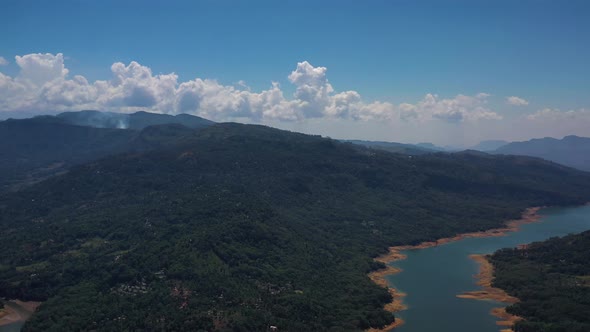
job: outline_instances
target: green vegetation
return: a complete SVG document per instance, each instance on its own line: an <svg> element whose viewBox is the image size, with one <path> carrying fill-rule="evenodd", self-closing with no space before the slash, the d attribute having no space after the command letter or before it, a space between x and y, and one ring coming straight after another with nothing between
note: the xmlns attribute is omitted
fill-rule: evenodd
<svg viewBox="0 0 590 332"><path fill-rule="evenodd" d="M590 231L576 235L572 235L561 238L553 238L543 242L534 243L524 249L504 249L497 252L490 258L495 268L495 275L494 286L504 289L511 295L518 297L522 301L507 308L508 312L525 318L526 320L516 323L515 328L516 332L583 332L590 331L590 264Z"/></svg>
<svg viewBox="0 0 590 332"><path fill-rule="evenodd" d="M112 129L103 129L69 125L61 123L53 117L39 117L34 119L16 120L8 120L0 122L0 191L13 190L38 182L53 175L65 172L69 167L111 154L123 152L128 143L136 134L132 131Z"/></svg>
<svg viewBox="0 0 590 332"><path fill-rule="evenodd" d="M15 191L55 175L63 173L73 166L118 153L147 150L164 145L193 128L203 128L212 124L212 122L202 118L185 114L175 116L142 112L125 114L91 111L62 113L56 116L40 116L29 119L0 121L0 191ZM122 126L131 128L127 130L117 129Z"/></svg>
<svg viewBox="0 0 590 332"><path fill-rule="evenodd" d="M387 291L370 282L367 273L383 266L371 260L392 245L413 244L461 233L498 227L507 219L517 218L525 207L543 205L568 205L584 203L590 195L590 175L533 158L478 155L469 153L408 156L373 150L321 138L257 126L220 124L196 132L173 126L147 128L142 132L143 142L164 142L161 148L147 152L117 155L84 165L23 190L0 198L0 265L8 268L0 270L0 297L45 301L25 327L26 331L131 330L178 330L263 331L274 325L282 331L353 331L390 323L394 317L381 308L391 299Z"/></svg>

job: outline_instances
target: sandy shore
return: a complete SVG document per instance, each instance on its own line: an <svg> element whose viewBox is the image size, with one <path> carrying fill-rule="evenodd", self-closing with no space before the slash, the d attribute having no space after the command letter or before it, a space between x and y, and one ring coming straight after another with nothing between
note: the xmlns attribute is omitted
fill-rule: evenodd
<svg viewBox="0 0 590 332"><path fill-rule="evenodd" d="M365 331L370 332L374 332L391 331L400 326L404 324L404 321L401 319L397 317L396 318L395 322L380 329L371 328Z"/></svg>
<svg viewBox="0 0 590 332"><path fill-rule="evenodd" d="M479 264L479 273L474 277L478 280L476 284L483 288L482 290L466 292L456 296L460 298L479 300L492 300L511 304L519 301L516 297L511 296L501 289L492 287L493 276L494 268L487 258L487 255L471 255L468 256ZM512 331L511 327L515 324L514 323L523 318L507 313L504 307L491 309L491 314L499 319L496 325L508 327L507 329L502 330L502 332L508 331Z"/></svg>
<svg viewBox="0 0 590 332"><path fill-rule="evenodd" d="M401 269L387 265L386 268L369 273L369 278L378 285L388 289L389 293L392 295L393 301L385 305L384 309L393 313L407 309L403 302L404 293L400 292L396 289L388 286L385 276L389 275L393 275L401 272ZM382 332L391 331L404 324L404 321L398 317L396 317L393 323L380 329L372 328L367 330L367 332ZM405 259L405 255L399 253L395 254L390 254L379 257L375 260L385 263Z"/></svg>
<svg viewBox="0 0 590 332"><path fill-rule="evenodd" d="M37 308L41 303L41 302L30 301L26 302L18 300L10 301L15 304L22 308L22 310L16 310L11 307L10 304L5 303L4 309L0 310L0 326L2 326L18 322L22 322L26 321ZM28 312L26 314L22 312L22 311Z"/></svg>
<svg viewBox="0 0 590 332"><path fill-rule="evenodd" d="M387 287L390 293L393 297L393 302L385 305L384 309L393 313L407 309L407 307L403 302L404 293L400 292L392 287L389 286L384 276L397 274L403 270L392 267L387 264L408 258L401 252L407 250L424 249L456 241L467 238L477 238L503 236L510 232L517 231L521 225L538 221L541 216L537 213L542 207L532 207L525 210L520 219L508 221L503 228L492 229L484 231L460 234L453 237L444 238L435 241L425 242L412 246L411 245L390 247L387 253L374 259L387 265L386 268L369 274L370 279L377 284L383 287ZM493 309L491 314L501 319L498 324L504 326L512 326L516 318L506 313L504 308ZM465 298L489 299L482 294L487 290L471 292L458 296ZM390 331L404 322L396 317L396 323L392 324L397 326L388 326L382 329L373 329L367 330L373 332ZM481 255L481 260L486 262L490 266L485 266L493 279L493 268L489 262ZM483 282L484 278L478 278L479 282ZM485 264L479 265L482 270ZM489 283L491 289L491 277ZM402 322L396 325L398 320ZM511 329L503 330L504 331L511 331ZM478 275L483 275L481 271Z"/></svg>

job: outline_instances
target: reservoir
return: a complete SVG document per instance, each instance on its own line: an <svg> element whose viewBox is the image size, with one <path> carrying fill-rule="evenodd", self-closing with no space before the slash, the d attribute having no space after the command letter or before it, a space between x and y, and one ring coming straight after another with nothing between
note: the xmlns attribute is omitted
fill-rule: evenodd
<svg viewBox="0 0 590 332"><path fill-rule="evenodd" d="M490 315L491 308L506 306L501 302L483 301L457 298L458 294L479 289L473 276L478 272L479 265L467 256L474 254L484 254L491 253L499 249L542 240L552 237L590 230L590 205L571 208L548 208L538 211L543 217L537 222L521 225L519 231L509 233L505 236L482 238L468 238L430 248L402 251L407 255L407 259L395 262L390 265L403 269L399 274L385 276L389 285L407 294L404 301L408 309L395 314L404 320L405 324L395 329L396 332L457 332L498 332L501 328L496 325L497 318ZM19 332L24 322L16 322L8 325L0 326L0 332ZM14 302L6 302L7 306L18 312L25 318L31 314Z"/></svg>
<svg viewBox="0 0 590 332"><path fill-rule="evenodd" d="M397 317L403 318L405 324L395 329L396 332L454 332L458 331L497 332L502 328L496 325L497 318L489 314L493 308L506 306L500 302L456 298L459 294L480 289L474 276L478 271L479 265L467 256L474 254L488 254L500 249L543 240L553 237L590 230L590 204L582 207L568 208L546 208L539 211L541 219L537 222L521 225L519 231L508 233L505 237L469 238L429 248L403 251L407 259L389 264L403 270L398 274L385 276L389 285L408 295L403 300L409 309L395 313Z"/></svg>

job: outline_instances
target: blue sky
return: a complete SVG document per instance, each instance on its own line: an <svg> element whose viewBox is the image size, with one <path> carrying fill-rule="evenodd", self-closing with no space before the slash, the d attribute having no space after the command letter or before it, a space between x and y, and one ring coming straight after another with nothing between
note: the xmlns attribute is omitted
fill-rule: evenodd
<svg viewBox="0 0 590 332"><path fill-rule="evenodd" d="M174 1L5 1L0 2L0 28L3 32L0 53L6 63L0 70L11 85L26 81L40 91L37 96L23 95L30 102L0 102L3 111L12 112L51 112L93 106L116 111L131 111L146 104L150 110L171 113L182 111L211 117L219 121L237 119L333 136L413 142L428 140L443 144L469 145L481 139L504 138L511 140L542 136L562 136L569 133L590 136L590 105L590 1L492 1L482 0L460 1ZM177 87L198 78L216 80L216 88L207 83L192 84L193 104L178 90L165 99L161 82L141 82L141 74L128 68L133 61L150 70L153 77L175 73ZM49 83L25 78L22 67L44 59L30 57L20 63L14 57L35 54L63 55L63 59L51 63L68 69ZM91 84L97 81L113 81L112 64L121 62L125 67L124 77L138 76L119 87L115 83L89 96L71 96L71 81L76 74L82 76ZM125 103L148 93L154 102ZM271 82L278 82L284 100L277 101ZM303 75L296 83L289 77L294 72ZM506 97L516 97L526 102L509 103ZM53 94L50 103L44 94L50 90ZM239 91L249 91L258 95L247 96ZM235 91L229 93L221 87L233 87ZM340 94L352 90L359 96ZM15 98L15 88L6 93ZM524 131L515 134L514 126ZM313 71L324 66L326 71Z"/></svg>

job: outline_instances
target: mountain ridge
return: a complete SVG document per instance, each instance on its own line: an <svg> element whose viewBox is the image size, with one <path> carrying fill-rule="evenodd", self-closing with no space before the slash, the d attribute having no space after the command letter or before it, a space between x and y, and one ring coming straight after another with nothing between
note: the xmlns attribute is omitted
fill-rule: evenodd
<svg viewBox="0 0 590 332"><path fill-rule="evenodd" d="M213 124L214 122L194 115L184 114L171 115L167 114L154 113L143 111L139 111L132 113L124 113L104 112L93 110L84 110L76 112L66 112L58 114L55 117L64 121L65 123L77 125L88 126L98 128L109 128L126 129L141 130L149 126L155 125L172 124L181 124L190 128L201 128Z"/></svg>
<svg viewBox="0 0 590 332"><path fill-rule="evenodd" d="M147 149L162 143L156 140L146 141L146 134L141 132L146 129L154 134L156 130L148 128L152 126L181 125L186 125L187 129L202 129L214 123L198 117L181 115L173 116L141 112L130 114L108 113L93 111L63 113L53 116L41 116L25 119L10 119L0 122L0 190L15 190L68 170L72 166L107 156L127 151ZM124 120L127 129L120 129ZM175 130L173 134L178 134L180 130Z"/></svg>
<svg viewBox="0 0 590 332"><path fill-rule="evenodd" d="M532 156L549 160L585 171L590 171L590 138L586 137L581 137L573 135L569 135L559 139L548 137L519 142L512 142L492 152L496 154L514 154Z"/></svg>

